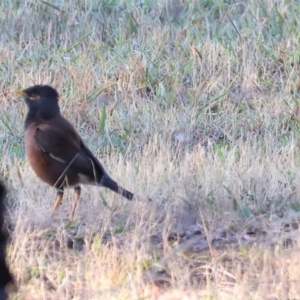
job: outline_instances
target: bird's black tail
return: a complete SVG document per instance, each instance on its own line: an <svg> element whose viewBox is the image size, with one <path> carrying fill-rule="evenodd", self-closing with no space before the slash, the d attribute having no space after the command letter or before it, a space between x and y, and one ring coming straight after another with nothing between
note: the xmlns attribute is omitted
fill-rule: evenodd
<svg viewBox="0 0 300 300"><path fill-rule="evenodd" d="M134 195L132 193L121 187L112 179L107 175L104 175L102 178L101 182L100 184L105 187L108 188L113 191L121 195L129 200L132 200Z"/></svg>

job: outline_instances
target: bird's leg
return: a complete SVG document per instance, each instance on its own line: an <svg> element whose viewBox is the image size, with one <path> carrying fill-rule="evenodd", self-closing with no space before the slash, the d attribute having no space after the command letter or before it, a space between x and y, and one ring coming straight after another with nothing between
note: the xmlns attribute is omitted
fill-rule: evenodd
<svg viewBox="0 0 300 300"><path fill-rule="evenodd" d="M56 211L60 205L61 205L64 193L64 190L62 186L61 188L57 189L57 194L56 199L51 215L51 217L53 217Z"/></svg>
<svg viewBox="0 0 300 300"><path fill-rule="evenodd" d="M74 190L75 190L75 197L73 205L71 214L71 218L73 218L75 213L75 211L77 207L81 193L81 188L80 186L76 186Z"/></svg>

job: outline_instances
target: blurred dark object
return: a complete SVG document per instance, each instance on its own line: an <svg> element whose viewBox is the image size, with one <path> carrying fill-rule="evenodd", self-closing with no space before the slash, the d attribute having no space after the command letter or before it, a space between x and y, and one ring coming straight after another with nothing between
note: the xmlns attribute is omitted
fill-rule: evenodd
<svg viewBox="0 0 300 300"><path fill-rule="evenodd" d="M4 201L6 193L5 187L4 186L2 182L0 180L0 300L4 300L8 299L8 296L5 290L6 285L11 282L12 282L12 277L9 271L8 267L6 263L6 249L7 237L5 233L3 232L4 216L5 210Z"/></svg>

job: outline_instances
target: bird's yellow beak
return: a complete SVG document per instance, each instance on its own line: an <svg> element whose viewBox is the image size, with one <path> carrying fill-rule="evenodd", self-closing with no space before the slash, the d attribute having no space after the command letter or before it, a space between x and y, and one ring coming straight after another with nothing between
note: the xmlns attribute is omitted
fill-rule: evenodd
<svg viewBox="0 0 300 300"><path fill-rule="evenodd" d="M21 90L16 90L15 93L23 97L27 97L26 91L25 93L24 90L19 89Z"/></svg>

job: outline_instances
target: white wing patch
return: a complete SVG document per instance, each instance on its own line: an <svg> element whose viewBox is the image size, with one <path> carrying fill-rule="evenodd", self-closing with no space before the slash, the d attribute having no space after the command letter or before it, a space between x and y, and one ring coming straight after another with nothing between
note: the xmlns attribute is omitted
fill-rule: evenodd
<svg viewBox="0 0 300 300"><path fill-rule="evenodd" d="M49 153L49 156L58 161L62 163L66 163L67 162L62 159L53 155L52 153Z"/></svg>

